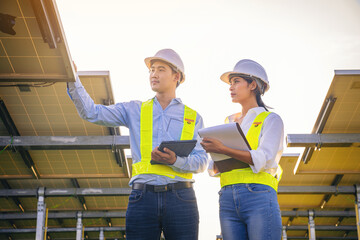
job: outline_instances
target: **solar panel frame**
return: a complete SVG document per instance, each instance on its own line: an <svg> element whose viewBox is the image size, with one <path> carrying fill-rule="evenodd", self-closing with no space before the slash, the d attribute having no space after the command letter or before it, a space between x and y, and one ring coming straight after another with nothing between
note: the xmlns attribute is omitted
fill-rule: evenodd
<svg viewBox="0 0 360 240"><path fill-rule="evenodd" d="M72 61L69 49L55 1L52 0L43 2L35 0L2 0L0 4L0 8L3 14L7 14L16 17L14 28L16 35L11 35L0 31L0 85L21 84L39 82L75 82L75 70ZM51 42L49 35L45 35L44 29L49 29L55 33L54 38ZM40 13L45 14L47 21L40 17Z"/></svg>

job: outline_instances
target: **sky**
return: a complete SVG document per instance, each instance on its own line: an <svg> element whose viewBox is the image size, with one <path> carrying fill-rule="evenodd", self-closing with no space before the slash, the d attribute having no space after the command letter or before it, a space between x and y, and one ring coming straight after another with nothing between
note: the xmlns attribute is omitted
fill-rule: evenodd
<svg viewBox="0 0 360 240"><path fill-rule="evenodd" d="M135 0L131 1L117 0L56 0L72 58L75 62L79 71L109 70L112 88L116 102L135 100L146 100L154 96L148 81L148 70L144 63L144 57L153 56L159 49L172 48L181 56L185 66L186 81L177 89L177 95L187 105L196 110L202 115L206 127L222 124L226 116L241 111L241 106L231 102L228 86L219 79L222 73L232 70L237 61L247 58L259 62L266 70L270 84L270 89L263 97L264 102L283 118L285 129L285 134L310 133L313 127L334 75L334 70L360 69L360 0L248 0ZM210 178L206 172L195 176L195 190L197 195L200 215L199 240L214 239L221 232L218 217L218 192L220 188L219 179ZM283 153L301 153L303 148L285 148Z"/></svg>

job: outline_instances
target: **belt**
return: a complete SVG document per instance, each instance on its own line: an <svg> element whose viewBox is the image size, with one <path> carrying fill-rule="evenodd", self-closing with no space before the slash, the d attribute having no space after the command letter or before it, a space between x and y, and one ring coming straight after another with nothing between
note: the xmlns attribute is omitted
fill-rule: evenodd
<svg viewBox="0 0 360 240"><path fill-rule="evenodd" d="M179 182L175 183L171 183L166 185L151 185L139 183L135 183L132 185L132 189L135 190L144 190L154 192L164 192L173 190L177 190L181 189L190 188L192 187L192 182Z"/></svg>

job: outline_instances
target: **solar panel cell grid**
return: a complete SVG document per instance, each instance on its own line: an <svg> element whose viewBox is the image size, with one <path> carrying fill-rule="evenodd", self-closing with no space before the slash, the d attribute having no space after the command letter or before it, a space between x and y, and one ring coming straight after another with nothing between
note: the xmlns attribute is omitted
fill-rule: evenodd
<svg viewBox="0 0 360 240"><path fill-rule="evenodd" d="M61 36L54 49L51 45L43 40L49 38L42 35L39 25L38 16L34 15L33 7L30 0L2 0L0 4L0 8L3 14L7 14L15 17L15 24L13 28L16 33L15 35L8 34L0 31L0 82L19 82L24 81L31 82L42 81L40 82L50 81L75 81L71 58L68 54L68 50L67 43L62 40L66 37ZM46 9L50 21L47 26L42 28L49 28L58 30L63 28L57 25L61 21L53 19L58 18L55 11L49 7L53 4L46 4ZM48 81L48 77L53 80ZM16 76L12 75L16 72Z"/></svg>

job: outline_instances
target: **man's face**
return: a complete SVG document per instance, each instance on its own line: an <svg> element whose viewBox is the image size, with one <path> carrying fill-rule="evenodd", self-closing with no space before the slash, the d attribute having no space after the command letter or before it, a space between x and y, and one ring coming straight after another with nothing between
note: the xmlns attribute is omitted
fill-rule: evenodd
<svg viewBox="0 0 360 240"><path fill-rule="evenodd" d="M169 65L161 61L156 61L152 63L150 70L149 78L151 87L153 91L160 93L168 91L172 91L176 89L176 85L178 80L179 80L180 74L178 73L173 73L173 72Z"/></svg>

